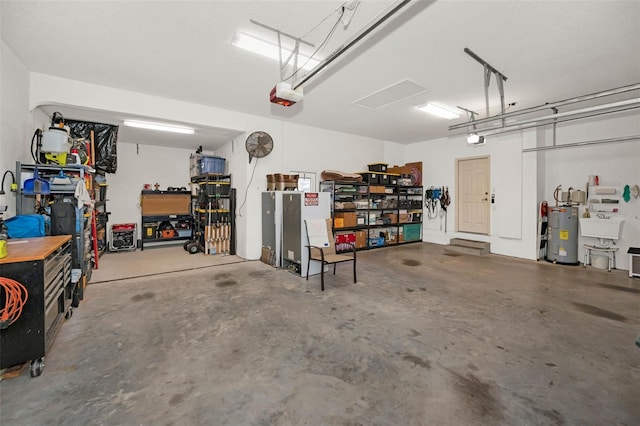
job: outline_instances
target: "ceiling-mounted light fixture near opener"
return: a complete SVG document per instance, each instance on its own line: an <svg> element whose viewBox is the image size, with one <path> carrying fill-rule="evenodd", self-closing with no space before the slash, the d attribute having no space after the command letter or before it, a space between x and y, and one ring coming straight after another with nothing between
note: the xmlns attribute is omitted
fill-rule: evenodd
<svg viewBox="0 0 640 426"><path fill-rule="evenodd" d="M467 138L467 143L471 145L478 145L483 144L486 142L486 138L483 136L481 136L476 133L470 133Z"/></svg>

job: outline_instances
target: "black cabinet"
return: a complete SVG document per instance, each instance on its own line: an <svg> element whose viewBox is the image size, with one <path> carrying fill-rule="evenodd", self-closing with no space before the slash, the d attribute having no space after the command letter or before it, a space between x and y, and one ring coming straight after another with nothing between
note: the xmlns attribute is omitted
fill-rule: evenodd
<svg viewBox="0 0 640 426"><path fill-rule="evenodd" d="M50 347L65 315L68 319L72 314L71 305L75 287L71 279L71 237L66 236L58 236L11 240L8 250L9 254L6 258L0 259L0 276L12 279L26 286L28 297L21 314L15 322L0 332L0 368L4 369L28 361L32 361L31 370L32 377L39 375L43 367L43 358Z"/></svg>

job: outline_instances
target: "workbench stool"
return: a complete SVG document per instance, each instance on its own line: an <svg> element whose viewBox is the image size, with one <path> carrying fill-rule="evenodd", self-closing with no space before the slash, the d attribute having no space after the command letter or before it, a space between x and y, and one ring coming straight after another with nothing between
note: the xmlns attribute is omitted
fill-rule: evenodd
<svg viewBox="0 0 640 426"><path fill-rule="evenodd" d="M584 244L585 252L584 264L582 265L585 267L590 264L591 260L591 251L605 253L608 255L608 271L611 272L611 268L616 269L616 251L619 249L616 247L601 247L594 245Z"/></svg>

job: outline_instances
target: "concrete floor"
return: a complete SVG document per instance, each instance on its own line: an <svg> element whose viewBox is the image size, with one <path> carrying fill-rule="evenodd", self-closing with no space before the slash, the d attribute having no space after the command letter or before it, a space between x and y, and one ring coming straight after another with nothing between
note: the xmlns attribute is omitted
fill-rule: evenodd
<svg viewBox="0 0 640 426"><path fill-rule="evenodd" d="M143 425L198 424L227 425L640 425L640 350L633 344L640 331L640 280L627 278L625 271L606 271L491 255L481 257L444 255L442 246L420 243L358 253L358 284L351 283L350 265L338 265L338 275L327 278L327 292L319 292L319 275L307 281L258 262L243 262L155 276L89 285L85 300L61 329L48 356L42 376L31 379L28 373L0 382L0 424Z"/></svg>
<svg viewBox="0 0 640 426"><path fill-rule="evenodd" d="M206 255L202 253L188 255L183 248L183 243L179 241L178 244L169 244L153 246L148 246L143 250L138 249L133 251L105 252L99 259L99 269L93 269L90 284L94 284L109 281L120 280L126 278L143 277L160 273L183 271L245 261L236 255Z"/></svg>

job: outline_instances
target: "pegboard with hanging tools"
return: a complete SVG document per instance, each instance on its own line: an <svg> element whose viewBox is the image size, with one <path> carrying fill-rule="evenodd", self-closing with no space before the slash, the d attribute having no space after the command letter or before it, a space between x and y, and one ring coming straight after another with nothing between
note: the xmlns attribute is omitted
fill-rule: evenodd
<svg viewBox="0 0 640 426"><path fill-rule="evenodd" d="M424 202L427 213L427 217L429 220L440 219L440 230L443 230L443 223L445 234L447 231L447 213L448 207L451 203L451 198L449 193L448 186L439 186L441 187L430 186L425 192Z"/></svg>

